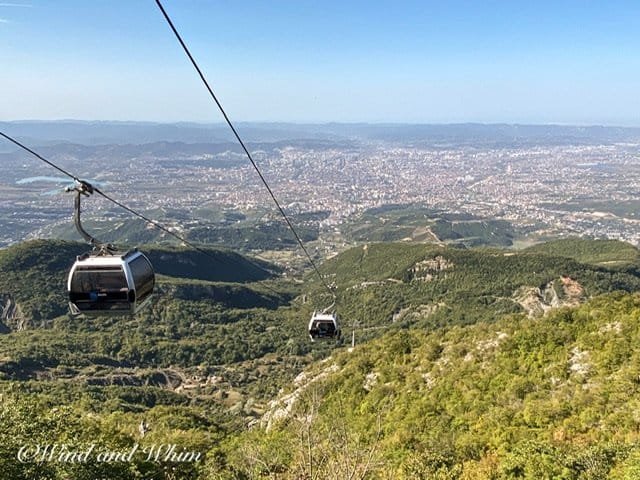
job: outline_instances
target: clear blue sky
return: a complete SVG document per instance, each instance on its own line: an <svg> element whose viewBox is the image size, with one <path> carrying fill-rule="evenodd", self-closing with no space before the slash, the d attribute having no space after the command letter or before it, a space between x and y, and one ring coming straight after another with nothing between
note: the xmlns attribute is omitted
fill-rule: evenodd
<svg viewBox="0 0 640 480"><path fill-rule="evenodd" d="M208 1L164 0L165 5L234 121L355 122L497 122L640 125L640 1L447 0L431 1L214 0ZM0 120L74 118L78 119L218 122L222 121L152 0L0 0Z"/></svg>

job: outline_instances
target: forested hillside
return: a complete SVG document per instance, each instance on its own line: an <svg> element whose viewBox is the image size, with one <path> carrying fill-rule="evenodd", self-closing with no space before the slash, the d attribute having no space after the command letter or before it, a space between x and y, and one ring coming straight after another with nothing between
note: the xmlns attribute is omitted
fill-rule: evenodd
<svg viewBox="0 0 640 480"><path fill-rule="evenodd" d="M523 250L465 249L426 244L377 243L351 248L319 266L325 280L334 287L346 341L311 344L305 326L313 309L326 307L332 301L313 275L302 282L283 276L277 266L222 250L209 249L211 257L177 247L142 247L156 267L159 282L152 306L134 317L69 317L66 310L65 279L72 262L87 247L73 242L28 242L0 251L0 295L3 332L0 336L0 470L13 479L254 478L564 478L603 478L606 472L628 479L637 466L636 440L637 352L640 278L637 249L620 242L567 240ZM190 462L147 460L141 453L130 463L16 462L16 452L24 442L54 442L122 451L173 443L182 450L202 452L201 460ZM355 350L348 348L352 330L356 340ZM149 431L139 432L140 422L147 423Z"/></svg>
<svg viewBox="0 0 640 480"><path fill-rule="evenodd" d="M395 331L351 351L342 351L301 375L280 402L274 402L261 427L225 442L217 450L224 460L211 468L223 478L346 478L463 479L602 479L634 479L640 474L640 348L640 297L635 294L613 294L599 297L576 309L561 309L537 320L521 315L508 315L489 323L425 331L414 329Z"/></svg>
<svg viewBox="0 0 640 480"><path fill-rule="evenodd" d="M622 242L588 241L591 251L579 241L575 242L586 252L594 252L590 257L574 258L557 252L556 244L542 244L533 251L521 251L497 249L460 249L427 244L379 243L353 248L325 262L320 270L334 283L340 292L338 305L342 315L361 327L371 329L392 324L427 327L473 323L479 321L492 321L498 315L525 312L534 318L553 308L565 305L576 305L595 295L616 290L635 291L640 289L640 274L636 248ZM595 264L589 260L597 255L604 263ZM565 247L575 256L579 250ZM317 296L323 292L317 285ZM613 264L607 264L608 259L614 259Z"/></svg>
<svg viewBox="0 0 640 480"><path fill-rule="evenodd" d="M202 396L207 397L220 390L220 385L211 385L207 380L224 372L225 393L232 392L230 405L254 395L254 389L262 395L271 394L279 383L293 373L293 366L283 365L275 360L280 354L296 359L311 351L305 339L304 325L289 305L300 289L295 283L281 281L277 276L280 270L277 266L222 250L208 249L208 256L199 252L171 247L143 247L156 268L157 284L153 305L134 317L121 316L86 318L69 316L65 291L68 271L76 256L86 250L85 246L69 242L49 242L37 241L19 245L0 252L0 313L4 314L0 322L4 335L0 335L0 378L16 380L70 381L79 385L154 386L174 390L179 387L202 391ZM279 374L272 375L274 367Z"/></svg>

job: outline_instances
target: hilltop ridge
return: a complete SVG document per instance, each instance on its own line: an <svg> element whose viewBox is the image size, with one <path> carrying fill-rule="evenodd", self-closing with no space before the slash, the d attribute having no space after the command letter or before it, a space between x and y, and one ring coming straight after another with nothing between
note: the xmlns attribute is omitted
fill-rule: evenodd
<svg viewBox="0 0 640 480"><path fill-rule="evenodd" d="M339 292L339 306L342 316L360 327L366 337L378 327L419 326L429 328L437 326L491 321L501 314L525 312L540 314L554 307L580 303L593 296L616 290L631 292L640 290L640 277L637 248L623 242L568 240L563 243L541 244L530 250L493 249L485 248L460 249L431 244L373 243L352 248L324 262L320 269L326 280L335 284ZM572 254L575 258L558 251L558 244ZM321 298L322 290L315 284L315 293Z"/></svg>

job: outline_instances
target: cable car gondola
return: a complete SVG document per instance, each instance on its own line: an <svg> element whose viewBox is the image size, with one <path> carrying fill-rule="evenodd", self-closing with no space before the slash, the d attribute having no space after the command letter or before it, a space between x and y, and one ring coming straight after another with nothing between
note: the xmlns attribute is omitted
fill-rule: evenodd
<svg viewBox="0 0 640 480"><path fill-rule="evenodd" d="M319 339L336 339L340 338L341 333L338 321L337 315L335 314L318 313L314 311L308 326L309 335L312 341L315 341Z"/></svg>
<svg viewBox="0 0 640 480"><path fill-rule="evenodd" d="M98 255L85 254L78 257L70 272L68 280L69 303L71 314L135 314L145 305L149 302L154 288L155 280L154 272L150 262L145 255L135 249L125 253Z"/></svg>
<svg viewBox="0 0 640 480"><path fill-rule="evenodd" d="M153 268L147 257L136 249L126 252L118 252L110 245L100 243L83 229L80 220L80 196L93 193L93 187L85 182L80 182L79 186L73 188L76 192L74 221L79 233L95 248L92 252L78 256L70 271L67 284L70 312L75 315L135 314L149 302L155 286L155 276Z"/></svg>

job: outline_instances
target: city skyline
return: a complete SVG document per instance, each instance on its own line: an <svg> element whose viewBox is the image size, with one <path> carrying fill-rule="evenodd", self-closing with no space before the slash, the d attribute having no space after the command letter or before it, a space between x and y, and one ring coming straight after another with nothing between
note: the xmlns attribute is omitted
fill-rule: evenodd
<svg viewBox="0 0 640 480"><path fill-rule="evenodd" d="M580 2L494 2L478 5L471 2L358 2L340 3L282 2L265 4L258 2L181 2L165 0L165 6L234 121L314 123L338 122L397 123L496 123L640 126L640 103L636 85L640 72L637 32L640 4L622 1L590 6ZM154 2L64 2L29 1L0 2L0 60L4 66L0 86L7 94L0 109L0 120L63 119L217 123L222 120L164 22Z"/></svg>

